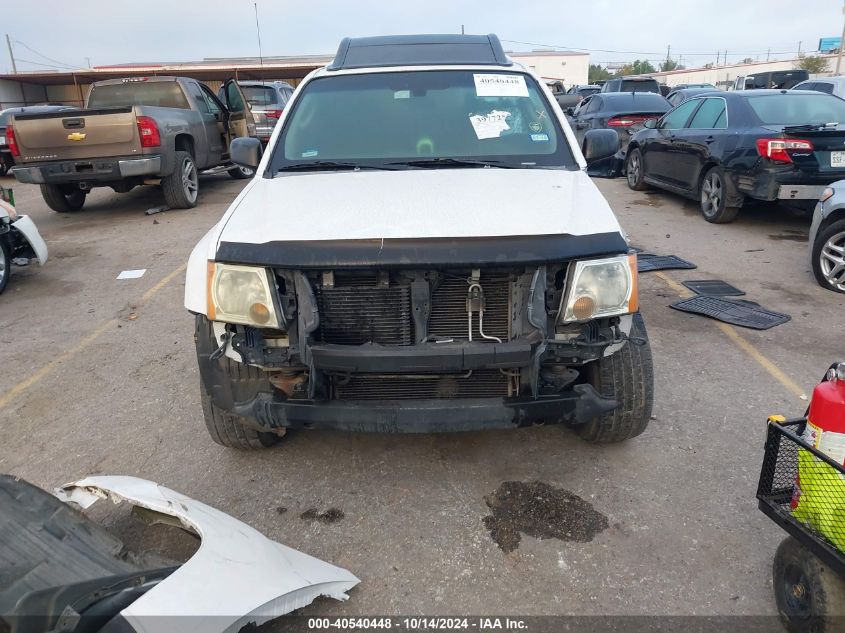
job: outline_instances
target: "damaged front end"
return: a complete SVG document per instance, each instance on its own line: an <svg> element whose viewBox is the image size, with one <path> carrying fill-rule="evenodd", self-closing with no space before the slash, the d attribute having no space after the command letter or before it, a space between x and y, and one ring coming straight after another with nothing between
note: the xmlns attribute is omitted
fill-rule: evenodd
<svg viewBox="0 0 845 633"><path fill-rule="evenodd" d="M0 476L0 533L3 543L0 572L0 631L5 624L12 633L99 631L103 633L235 632L251 622L258 625L308 604L321 595L345 601L347 592L359 582L352 573L270 540L244 523L202 503L147 480L122 476L93 476L62 487L55 496L12 476ZM184 564L129 553L120 540L68 504L86 509L100 499L129 503L146 521L173 524L202 539L197 552Z"/></svg>
<svg viewBox="0 0 845 633"><path fill-rule="evenodd" d="M590 363L624 345L630 330L631 312L636 310L636 265L627 254L604 259L569 261L490 261L478 264L410 266L400 261L349 265L267 268L273 303L266 312L275 317L274 327L198 319L197 349L203 383L215 406L243 417L245 422L264 432L285 428L314 427L364 431L438 432L512 427L536 423L583 423L614 409L616 402L599 394L592 385ZM592 288L577 303L575 275L583 277L580 261L610 262L625 274L624 298L613 310L601 310L601 299ZM227 361L261 368L261 379L232 381L227 374ZM214 281L209 296L214 300Z"/></svg>

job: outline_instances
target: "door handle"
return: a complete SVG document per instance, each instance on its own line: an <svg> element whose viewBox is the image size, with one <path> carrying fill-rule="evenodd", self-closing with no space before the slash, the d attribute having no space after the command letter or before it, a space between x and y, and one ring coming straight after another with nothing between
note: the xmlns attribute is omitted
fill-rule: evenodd
<svg viewBox="0 0 845 633"><path fill-rule="evenodd" d="M716 140L714 136L710 135L704 139L707 144L714 142Z"/></svg>

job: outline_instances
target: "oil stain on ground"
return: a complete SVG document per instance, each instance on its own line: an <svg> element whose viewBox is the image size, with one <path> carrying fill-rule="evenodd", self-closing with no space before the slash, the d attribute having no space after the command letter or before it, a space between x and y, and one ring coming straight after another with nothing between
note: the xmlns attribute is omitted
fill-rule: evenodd
<svg viewBox="0 0 845 633"><path fill-rule="evenodd" d="M591 504L575 494L538 481L530 482L507 481L484 499L492 514L484 517L484 524L493 539L505 553L515 551L521 540L521 533L540 539L556 538L565 541L589 542L600 532L608 528L607 517L593 508Z"/></svg>
<svg viewBox="0 0 845 633"><path fill-rule="evenodd" d="M337 508L333 507L319 514L316 508L311 508L307 510L300 515L301 520L316 521L326 524L333 524L343 519L345 515L343 511Z"/></svg>

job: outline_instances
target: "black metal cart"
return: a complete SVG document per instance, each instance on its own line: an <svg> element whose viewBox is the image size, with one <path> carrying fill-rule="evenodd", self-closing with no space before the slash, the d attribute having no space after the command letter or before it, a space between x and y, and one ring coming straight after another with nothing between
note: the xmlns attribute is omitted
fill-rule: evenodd
<svg viewBox="0 0 845 633"><path fill-rule="evenodd" d="M790 535L778 546L773 565L773 587L781 620L788 631L798 633L825 633L845 631L845 515L845 468L809 444L802 438L807 424L807 418L788 420L775 416L769 419L764 459L757 494L759 508Z"/></svg>

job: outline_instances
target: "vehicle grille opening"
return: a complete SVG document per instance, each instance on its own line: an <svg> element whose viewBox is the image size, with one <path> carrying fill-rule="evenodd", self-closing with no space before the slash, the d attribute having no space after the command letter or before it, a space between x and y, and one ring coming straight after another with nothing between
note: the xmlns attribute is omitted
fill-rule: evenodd
<svg viewBox="0 0 845 633"><path fill-rule="evenodd" d="M451 274L443 279L441 284L433 291L431 315L429 321L429 337L468 339L468 318L466 302L469 285L467 281L471 271L466 271L466 276L460 277ZM510 339L510 276L506 273L481 270L480 280L486 300L486 305L483 321L483 328L486 335L499 338L504 341ZM481 339L477 314L473 314L473 339Z"/></svg>
<svg viewBox="0 0 845 633"><path fill-rule="evenodd" d="M497 369L483 369L461 374L423 374L413 375L357 374L331 377L333 397L338 400L388 400L477 398L508 397L511 378Z"/></svg>
<svg viewBox="0 0 845 633"><path fill-rule="evenodd" d="M315 291L320 319L320 326L316 338L327 343L358 345L370 342L388 345L410 345L414 342L411 312L410 288L399 286L385 288L368 286L344 286L331 288L317 287Z"/></svg>

